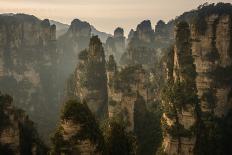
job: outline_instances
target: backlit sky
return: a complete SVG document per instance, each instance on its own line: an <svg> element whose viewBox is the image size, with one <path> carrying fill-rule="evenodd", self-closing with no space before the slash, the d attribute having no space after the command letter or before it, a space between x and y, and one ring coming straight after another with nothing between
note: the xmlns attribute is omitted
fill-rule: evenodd
<svg viewBox="0 0 232 155"><path fill-rule="evenodd" d="M167 21L181 14L185 11L197 8L197 6L206 2L212 3L223 2L232 3L232 0L166 0L0 0L0 13L23 13L32 14L42 19L47 18L59 21L65 23L69 24L75 18L87 21L98 29L105 32L112 33L115 28L119 26L124 28L127 34L131 28L135 28L138 23L145 19L150 19L154 28L156 22L160 19Z"/></svg>

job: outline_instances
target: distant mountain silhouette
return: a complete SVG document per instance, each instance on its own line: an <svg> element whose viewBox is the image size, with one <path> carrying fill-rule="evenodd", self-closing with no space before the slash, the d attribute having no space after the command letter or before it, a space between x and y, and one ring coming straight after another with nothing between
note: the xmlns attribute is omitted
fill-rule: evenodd
<svg viewBox="0 0 232 155"><path fill-rule="evenodd" d="M58 21L52 20L50 20L50 23L56 25L56 32L57 38L64 34L66 32L67 32L68 29L70 25L62 23ZM103 43L105 43L108 37L112 36L113 35L103 32L102 32L98 30L92 25L91 26L91 34L94 35L98 35L98 36Z"/></svg>

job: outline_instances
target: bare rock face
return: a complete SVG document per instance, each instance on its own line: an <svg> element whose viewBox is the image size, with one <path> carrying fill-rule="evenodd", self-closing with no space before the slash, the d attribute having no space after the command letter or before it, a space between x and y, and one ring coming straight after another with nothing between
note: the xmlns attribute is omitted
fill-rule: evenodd
<svg viewBox="0 0 232 155"><path fill-rule="evenodd" d="M56 110L52 111L48 109L57 109L58 97L57 91L53 90L60 90L55 84L57 76L57 62L58 56L56 48L56 28L54 25L50 25L49 21L46 19L42 21L33 16L20 14L9 16L0 16L0 41L1 39L0 47L0 90L11 95L15 100L14 104L23 109L26 110L33 120L35 120L41 130L42 125L49 127L42 131L44 133L48 133L48 130L55 126L55 122L57 114ZM47 118L47 115L50 115L54 117ZM51 122L47 124L46 122Z"/></svg>
<svg viewBox="0 0 232 155"><path fill-rule="evenodd" d="M115 29L114 34L115 39L116 38L120 37L124 37L124 30L121 28L119 27Z"/></svg>
<svg viewBox="0 0 232 155"><path fill-rule="evenodd" d="M72 80L72 84L75 87L73 91L74 96L78 98L82 101L86 101L90 109L95 115L99 119L107 118L108 114L107 109L107 78L105 64L106 66L104 51L102 45L102 44L97 36L93 36L90 41L89 48L86 50L82 51L79 55L79 62L76 69L74 74L74 78Z"/></svg>
<svg viewBox="0 0 232 155"><path fill-rule="evenodd" d="M113 55L116 59L117 63L119 61L121 56L125 51L126 45L125 41L124 30L122 28L118 27L119 28L116 28L114 32L114 36L112 37L108 37L106 41L105 48L106 53L106 57L109 57L109 55Z"/></svg>
<svg viewBox="0 0 232 155"><path fill-rule="evenodd" d="M136 31L138 39L144 42L149 43L153 41L154 30L153 30L151 26L151 22L148 20L144 20L146 21L143 21L137 26Z"/></svg>
<svg viewBox="0 0 232 155"><path fill-rule="evenodd" d="M3 154L10 154L21 155L25 154L32 155L41 155L46 153L46 150L38 138L38 135L33 123L24 112L24 111L15 108L12 104L12 99L10 96L6 95L0 94L0 110L1 114L0 125L0 153Z"/></svg>
<svg viewBox="0 0 232 155"><path fill-rule="evenodd" d="M196 81L197 86L198 90L198 95L201 100L201 110L204 112L209 112L212 110L214 111L216 116L221 117L226 114L231 107L231 102L229 97L228 99L228 95L232 87L226 82L229 81L224 79L226 78L231 79L231 77L223 77L219 78L220 70L227 72L223 69L230 68L232 65L231 48L231 15L221 15L212 14L214 15L207 16L205 20L207 25L207 29L204 34L197 33L196 26L191 26L193 27L191 33L193 37L192 50L194 57L196 66L196 70L198 74ZM215 103L209 100L210 95L215 99Z"/></svg>
<svg viewBox="0 0 232 155"><path fill-rule="evenodd" d="M166 89L166 93L164 98L163 105L165 109L162 120L164 134L164 138L163 143L164 152L168 154L194 154L193 150L196 142L196 137L193 133L193 131L196 127L196 117L195 109L197 102L196 90L195 81L195 68L193 64L193 60L191 50L190 34L190 30L188 24L184 22L180 22L176 27L175 34L175 39L173 61L173 67L171 79L169 79L169 85ZM173 89L174 92L169 92L169 89ZM177 98L181 98L183 100L178 100ZM174 97L173 99L172 94Z"/></svg>
<svg viewBox="0 0 232 155"><path fill-rule="evenodd" d="M153 29L149 20L145 20L140 23L135 30L132 29L128 35L126 52L123 53L120 60L120 65L136 64L140 64L147 69L148 68L154 68L154 64L159 62L164 54L165 52L166 54L165 49L170 47L171 44L173 44L174 36L173 32L174 28L173 20L167 23L166 23L160 20L156 25L155 30L155 32Z"/></svg>
<svg viewBox="0 0 232 155"><path fill-rule="evenodd" d="M59 37L57 42L58 42L57 46L60 59L59 72L61 73L60 78L64 80L61 81L65 81L71 73L73 73L78 62L78 55L80 52L88 47L91 35L91 28L90 24L84 21L82 21L78 19L74 19L71 24L67 32L63 35Z"/></svg>
<svg viewBox="0 0 232 155"><path fill-rule="evenodd" d="M70 36L81 37L89 37L91 33L91 29L89 23L80 21L79 19L74 19L71 24L70 29L69 27L68 33Z"/></svg>
<svg viewBox="0 0 232 155"><path fill-rule="evenodd" d="M129 65L127 64L133 65L140 64L145 66L143 67L149 67L153 66L151 65L154 61L156 53L156 50L154 44L154 31L151 26L151 22L148 20L146 20L137 25L136 31L131 31L131 33L128 39L128 42L127 49L123 54L121 57L120 62L121 65Z"/></svg>
<svg viewBox="0 0 232 155"><path fill-rule="evenodd" d="M232 25L231 14L226 12L222 13L217 10L218 12L200 15L200 12L197 17L197 21L189 24L182 22L178 24L175 30L175 41L172 58L172 69L168 69L169 73L168 79L173 78L173 85L178 82L181 84L177 87L172 87L178 94L174 100L164 100L163 104L170 109L165 110L162 120L163 125L166 126L164 134L163 149L168 154L186 154L203 153L208 154L213 148L213 144L221 145L220 139L215 138L214 136L227 136L226 127L219 124L224 123L231 110L232 101L231 96L232 85L231 84L232 79L231 72L232 65L231 44ZM192 105L187 99L184 94L189 94L187 93L193 94L187 96L198 96L193 98L189 101L194 101ZM175 130L170 130L174 125L179 124L178 128ZM184 89L189 88L182 93L178 90L180 85L184 91ZM166 98L168 99L172 98L168 92ZM218 131L215 135L210 135L210 132L215 132ZM196 133L192 133L192 129L196 129ZM210 148L210 150L206 150L205 147ZM185 84L181 82L189 81ZM176 99L179 96L181 100Z"/></svg>
<svg viewBox="0 0 232 155"><path fill-rule="evenodd" d="M135 105L139 98L143 98L143 100L147 100L148 98L147 90L145 86L147 81L146 76L145 70L140 66L122 68L119 72L116 67L113 67L117 69L112 69L111 65L116 63L112 63L112 58L109 58L108 67L107 66L108 88L108 97L109 103L108 105L109 117L117 117L121 119L127 123L127 130L129 131L133 131L134 129L134 125L135 121L134 119ZM145 108L146 110L146 104L145 106L144 104ZM140 104L142 103L137 103ZM145 110L144 113L146 112Z"/></svg>
<svg viewBox="0 0 232 155"><path fill-rule="evenodd" d="M128 35L127 42L127 43L130 42L133 37L133 36L135 32L133 29L131 29Z"/></svg>
<svg viewBox="0 0 232 155"><path fill-rule="evenodd" d="M167 23L163 22L165 21L159 20L156 25L155 30L155 40L154 44L156 45L156 48L166 48L171 44L173 43L174 39L174 33L173 35L174 29L173 22L171 21Z"/></svg>

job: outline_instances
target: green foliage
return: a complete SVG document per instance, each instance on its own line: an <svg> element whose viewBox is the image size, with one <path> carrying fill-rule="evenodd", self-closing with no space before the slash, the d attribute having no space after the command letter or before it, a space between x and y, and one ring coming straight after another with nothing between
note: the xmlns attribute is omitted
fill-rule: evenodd
<svg viewBox="0 0 232 155"><path fill-rule="evenodd" d="M117 102L111 99L110 98L108 104L111 106L116 106L117 104Z"/></svg>
<svg viewBox="0 0 232 155"><path fill-rule="evenodd" d="M75 100L70 100L66 102L61 118L62 119L71 120L78 124L80 124L82 127L81 131L74 137L80 140L85 139L90 139L92 142L97 143L99 142L99 139L101 139L101 131L100 131L96 120L94 116L89 109L86 103L81 103Z"/></svg>
<svg viewBox="0 0 232 155"><path fill-rule="evenodd" d="M117 71L117 65L115 59L114 61L114 57L115 56L111 55L109 56L109 60L107 64L107 70L110 71Z"/></svg>
<svg viewBox="0 0 232 155"><path fill-rule="evenodd" d="M227 115L223 118L223 122L222 126L223 132L222 130L223 135L222 144L221 144L223 148L224 152L224 154L232 154L231 140L232 138L232 120L231 122L232 118L232 110L230 110Z"/></svg>
<svg viewBox="0 0 232 155"><path fill-rule="evenodd" d="M90 89L105 89L105 90L102 91L106 91L106 86L107 81L106 72L106 68L104 52L102 45L102 44L97 36L93 36L90 41L89 49L87 50L82 51L79 55L79 57L81 60L85 60L84 64L79 64L78 68L81 72L80 79L81 86L86 87ZM94 46L94 50L93 48Z"/></svg>
<svg viewBox="0 0 232 155"><path fill-rule="evenodd" d="M185 129L183 125L176 123L176 124L170 127L167 127L167 132L175 138L182 137L188 137L190 138L194 135L195 131L195 126L193 126L189 129Z"/></svg>
<svg viewBox="0 0 232 155"><path fill-rule="evenodd" d="M207 25L205 19L208 16L213 14L217 14L220 16L224 14L226 14L231 15L232 5L229 3L221 3L221 2L216 4L214 3L211 4L205 3L204 4L199 6L197 9L189 11L184 13L173 21L169 22L169 25L172 25L174 22L177 23L181 21L187 21L187 22L195 25L197 30L200 34L204 34L207 29Z"/></svg>
<svg viewBox="0 0 232 155"><path fill-rule="evenodd" d="M17 121L19 129L20 147L20 154L22 154L31 155L33 146L36 145L37 148L36 153L38 155L42 155L46 154L47 150L47 148L40 139L35 127L34 126L33 122L28 119L28 116L25 116L25 114L23 110L18 109L14 108L13 111L14 115L19 119L13 121ZM4 95L0 93L0 131L5 128L12 127L13 123L16 123L10 120L8 115L3 112L5 111L7 106L12 106L12 104L13 100L11 96L7 95ZM13 154L13 151L6 145L2 146L0 146L0 153L2 153L8 155ZM20 119L25 118L22 120Z"/></svg>
<svg viewBox="0 0 232 155"><path fill-rule="evenodd" d="M220 57L218 52L215 47L210 53L208 53L205 55L206 59L206 60L210 61L214 61L219 59ZM215 45L213 42L214 45L212 46L216 46Z"/></svg>
<svg viewBox="0 0 232 155"><path fill-rule="evenodd" d="M6 106L11 104L13 100L12 97L8 96L10 95L5 95L1 94L1 91L0 93L0 131L4 128L8 126L9 124L9 120L8 116L4 113L4 110Z"/></svg>
<svg viewBox="0 0 232 155"><path fill-rule="evenodd" d="M47 153L48 149L45 145L40 139L36 129L35 128L33 122L29 120L26 120L26 121L20 124L20 153L23 154L31 155L32 153L33 144L34 146L36 143L37 148L36 153L38 155L43 155Z"/></svg>
<svg viewBox="0 0 232 155"><path fill-rule="evenodd" d="M114 78L115 86L114 84L115 90L119 90L123 92L131 93L131 85L134 85L140 82L137 77L138 75L138 71L145 72L145 71L142 67L141 65L135 65L131 66L127 66L120 71Z"/></svg>
<svg viewBox="0 0 232 155"><path fill-rule="evenodd" d="M162 96L163 100L167 103L171 103L178 109L184 108L186 104L190 104L195 105L199 102L198 98L196 94L196 89L190 87L189 84L183 81L183 82L178 81L174 83L171 81L169 81L165 88L164 88L162 92Z"/></svg>
<svg viewBox="0 0 232 155"><path fill-rule="evenodd" d="M14 155L14 153L12 149L11 149L9 145L4 145L0 144L0 153L3 155Z"/></svg>
<svg viewBox="0 0 232 155"><path fill-rule="evenodd" d="M232 65L225 67L219 67L215 68L215 70L211 73L211 77L212 75L215 81L217 86L221 86L222 85L226 86L228 85L232 85Z"/></svg>
<svg viewBox="0 0 232 155"><path fill-rule="evenodd" d="M208 104L209 102L209 108L212 109L216 106L216 98L212 90L209 90L202 95L202 100L207 102Z"/></svg>
<svg viewBox="0 0 232 155"><path fill-rule="evenodd" d="M213 3L211 4L206 4L198 7L198 10L195 11L197 15L193 20L199 33L204 34L207 28L206 26L207 26L205 19L205 17L206 17L213 14L218 14L219 16L225 14L227 14L232 15L232 5L229 3L219 3L215 4Z"/></svg>
<svg viewBox="0 0 232 155"><path fill-rule="evenodd" d="M107 78L106 75L105 65L104 63L100 63L93 61L92 61L87 64L86 75L86 82L87 82L86 84L87 88L94 89L104 88L106 89Z"/></svg>
<svg viewBox="0 0 232 155"><path fill-rule="evenodd" d="M162 141L162 133L160 121L162 114L161 109L159 105L159 103L154 103L150 106L150 110L149 112L146 108L145 101L141 98L135 102L134 121L134 131L136 135L137 139L138 146L137 153L143 155L151 155L155 154L155 153L160 146Z"/></svg>
<svg viewBox="0 0 232 155"><path fill-rule="evenodd" d="M134 136L130 133L126 132L126 129L123 123L115 120L109 120L109 121L107 124L105 129L104 130L104 134L106 145L106 154L109 155L134 155L136 150L136 140Z"/></svg>
<svg viewBox="0 0 232 155"><path fill-rule="evenodd" d="M58 128L58 129L55 133L51 139L53 144L52 149L53 147L52 151L54 154L68 151L80 141L88 139L93 143L91 144L95 144L97 148L97 151L102 152L103 152L104 148L104 139L102 133L100 129L97 121L85 102L83 103L79 102L76 100L70 100L66 102L64 107L62 111L61 118L63 120L68 120L72 121L77 125L81 126L80 130L76 135L72 136L70 140L66 142L63 138L62 133L63 128Z"/></svg>
<svg viewBox="0 0 232 155"><path fill-rule="evenodd" d="M78 56L79 59L82 60L87 60L88 58L88 51L86 50L84 50L80 52Z"/></svg>
<svg viewBox="0 0 232 155"><path fill-rule="evenodd" d="M66 148L68 148L68 147L70 144L68 142L64 141L63 137L61 133L61 130L63 129L59 128L55 131L55 132L53 136L51 138L52 145L51 148L51 154L54 155L58 154L62 152L65 152Z"/></svg>
<svg viewBox="0 0 232 155"><path fill-rule="evenodd" d="M228 95L229 100L230 99L232 98L232 87Z"/></svg>
<svg viewBox="0 0 232 155"><path fill-rule="evenodd" d="M180 49L181 51L177 53L179 58L178 57L178 61L180 65L180 67L178 71L175 72L180 74L178 76L182 77L182 78L190 87L194 87L195 83L194 81L197 75L193 57L192 56L192 51L188 48L191 46L188 42L188 44L183 46L181 45ZM185 43L180 43L183 44Z"/></svg>
<svg viewBox="0 0 232 155"><path fill-rule="evenodd" d="M208 122L207 120L206 122L204 118L204 123L202 122L200 127L200 131L198 137L198 139L195 150L195 153L200 155L211 154L219 155L226 154L224 155L231 154L232 152L231 142L232 136L232 111L230 110L227 115L221 118L216 117L214 114L208 114Z"/></svg>

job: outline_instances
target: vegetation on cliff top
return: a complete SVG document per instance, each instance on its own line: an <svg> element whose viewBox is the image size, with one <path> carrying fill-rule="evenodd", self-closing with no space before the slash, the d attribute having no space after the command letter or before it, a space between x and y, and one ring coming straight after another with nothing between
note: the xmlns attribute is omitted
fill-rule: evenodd
<svg viewBox="0 0 232 155"><path fill-rule="evenodd" d="M135 155L136 153L136 139L133 135L132 133L128 133L124 124L118 120L114 119L112 119L107 122L106 123L104 129L104 134L106 145L106 155Z"/></svg>
<svg viewBox="0 0 232 155"><path fill-rule="evenodd" d="M81 126L81 130L76 136L75 134L75 139L82 140L86 139L90 139L93 143L94 144L98 144L99 146L97 147L102 147L102 134L100 130L97 122L94 116L90 110L89 109L86 103L81 103L75 100L70 100L66 102L61 117L62 120L71 120L80 125Z"/></svg>

